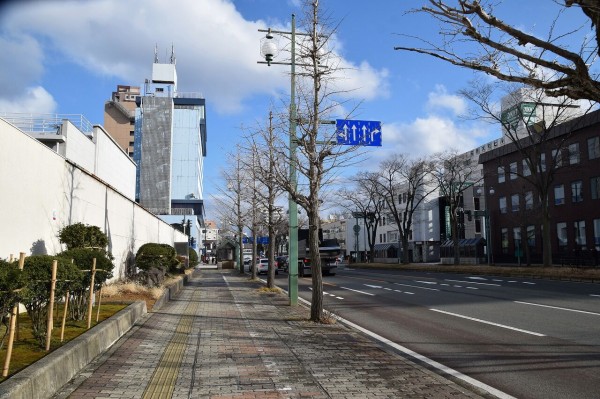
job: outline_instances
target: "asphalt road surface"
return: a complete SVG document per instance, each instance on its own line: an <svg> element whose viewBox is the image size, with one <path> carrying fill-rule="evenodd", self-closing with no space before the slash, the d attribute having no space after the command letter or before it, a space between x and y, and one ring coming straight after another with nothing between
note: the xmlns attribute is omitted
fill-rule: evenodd
<svg viewBox="0 0 600 399"><path fill-rule="evenodd" d="M354 270L348 268L338 271L337 276L324 276L324 303L326 309L389 340L507 394L519 398L600 398L600 284L592 284L484 276L380 270ZM311 278L299 278L299 296L311 301ZM287 290L287 274L280 274L276 280L278 286Z"/></svg>

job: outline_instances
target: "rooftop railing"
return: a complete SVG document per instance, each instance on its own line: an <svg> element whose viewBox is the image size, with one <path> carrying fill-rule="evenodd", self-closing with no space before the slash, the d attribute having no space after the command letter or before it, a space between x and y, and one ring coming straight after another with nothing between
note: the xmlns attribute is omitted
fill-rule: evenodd
<svg viewBox="0 0 600 399"><path fill-rule="evenodd" d="M51 114L29 113L0 113L0 117L26 133L37 134L57 134L59 128L62 124L64 120L68 120L80 130L84 134L93 133L93 124L81 114Z"/></svg>

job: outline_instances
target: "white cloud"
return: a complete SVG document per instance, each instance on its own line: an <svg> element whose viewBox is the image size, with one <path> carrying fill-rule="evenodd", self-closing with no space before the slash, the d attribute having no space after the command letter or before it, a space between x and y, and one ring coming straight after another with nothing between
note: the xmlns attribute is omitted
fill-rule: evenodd
<svg viewBox="0 0 600 399"><path fill-rule="evenodd" d="M21 34L13 35L7 34L0 37L0 52L3 60L0 66L0 87L2 87L2 96L10 98L16 96L22 95L26 87L30 86L41 78L43 71L42 63L43 57L42 50L37 41L26 35Z"/></svg>
<svg viewBox="0 0 600 399"><path fill-rule="evenodd" d="M478 138L485 137L489 133L478 126L467 126L457 125L453 120L438 116L429 116L422 118L417 118L409 123L391 123L382 125L383 137L383 146L372 151L372 156L380 160L384 159L395 153L407 154L412 157L424 157L434 153L454 149L460 152L477 147ZM376 162L369 162L374 167L378 166Z"/></svg>
<svg viewBox="0 0 600 399"><path fill-rule="evenodd" d="M57 107L57 105L52 96L43 88L38 86L39 87L27 88L22 96L23 97L18 97L8 100L0 98L0 112L17 113L54 113Z"/></svg>
<svg viewBox="0 0 600 399"><path fill-rule="evenodd" d="M461 115L465 113L467 106L465 99L457 95L449 94L448 93L444 85L436 85L434 92L430 92L428 96L427 108L431 110L448 109L452 111L454 115Z"/></svg>
<svg viewBox="0 0 600 399"><path fill-rule="evenodd" d="M246 21L229 0L180 0L175 3L158 0L147 0L140 2L113 0L75 1L48 0L25 2L22 6L9 8L1 20L4 33L17 37L31 48L40 47L51 48L53 57L63 58L101 76L119 77L125 84L141 84L149 77L154 48L158 44L160 62L167 61L172 43L175 48L180 91L201 92L221 114L238 112L252 96L261 93L286 92L289 88L289 68L278 66L267 67L256 63L260 59L259 45L262 35L257 29L267 27L264 21ZM357 66L344 62L354 67L347 75L345 82L349 88L360 87L352 96L369 99L383 92L388 72L376 70L364 62ZM32 86L41 74L43 55L38 52L32 59L24 52L14 55L14 65L34 65L19 83L22 87ZM8 67L0 65L0 76L4 76ZM271 26L275 29L286 29L286 26Z"/></svg>

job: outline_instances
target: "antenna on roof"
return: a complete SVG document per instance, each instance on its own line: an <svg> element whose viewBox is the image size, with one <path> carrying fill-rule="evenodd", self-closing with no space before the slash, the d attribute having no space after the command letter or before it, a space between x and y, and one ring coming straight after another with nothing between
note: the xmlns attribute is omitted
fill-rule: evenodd
<svg viewBox="0 0 600 399"><path fill-rule="evenodd" d="M176 64L175 52L173 42L172 44L172 50L170 59L170 63L172 64Z"/></svg>
<svg viewBox="0 0 600 399"><path fill-rule="evenodd" d="M154 63L158 63L159 62L158 57L158 52L157 54L158 49L158 45L156 44L155 43L154 59Z"/></svg>

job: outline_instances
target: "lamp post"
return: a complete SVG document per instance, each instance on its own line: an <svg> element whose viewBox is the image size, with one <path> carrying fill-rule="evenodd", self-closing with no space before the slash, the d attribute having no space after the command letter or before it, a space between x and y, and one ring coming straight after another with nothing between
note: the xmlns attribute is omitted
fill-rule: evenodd
<svg viewBox="0 0 600 399"><path fill-rule="evenodd" d="M290 116L289 135L289 157L290 161L289 172L289 179L293 190L297 188L296 159L296 149L297 145L296 130L297 117L296 113L295 96L295 76L296 58L295 47L296 35L310 36L306 33L297 33L295 23L295 14L292 13L291 32L281 31L259 29L258 32L266 32L266 37L262 40L261 49L261 55L266 59L257 63L266 63L269 67L271 64L288 65L291 67L290 106L289 112ZM289 220L289 242L288 259L289 263L288 286L290 305L297 305L298 301L298 219L297 204L290 193L288 198ZM289 63L285 62L274 62L273 60L278 52L277 44L273 39L273 33L284 35L291 35L291 59Z"/></svg>

